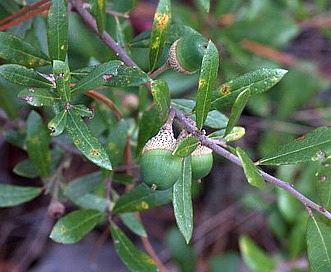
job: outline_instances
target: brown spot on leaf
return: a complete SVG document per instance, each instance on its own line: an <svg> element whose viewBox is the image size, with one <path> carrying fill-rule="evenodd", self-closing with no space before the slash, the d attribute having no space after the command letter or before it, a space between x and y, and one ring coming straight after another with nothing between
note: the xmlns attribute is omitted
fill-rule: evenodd
<svg viewBox="0 0 331 272"><path fill-rule="evenodd" d="M230 86L228 85L222 85L220 89L220 93L222 96L227 95L230 91Z"/></svg>
<svg viewBox="0 0 331 272"><path fill-rule="evenodd" d="M303 136L299 136L297 139L296 137L296 141L301 141L305 139L307 137L305 135L301 135Z"/></svg>

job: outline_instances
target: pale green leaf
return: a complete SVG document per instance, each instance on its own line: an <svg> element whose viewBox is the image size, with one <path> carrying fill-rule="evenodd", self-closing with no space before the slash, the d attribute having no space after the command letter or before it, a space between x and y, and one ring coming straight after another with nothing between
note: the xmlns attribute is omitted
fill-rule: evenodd
<svg viewBox="0 0 331 272"><path fill-rule="evenodd" d="M31 200L37 197L42 191L43 190L39 187L19 186L14 185L0 184L0 207L9 207L18 205Z"/></svg>

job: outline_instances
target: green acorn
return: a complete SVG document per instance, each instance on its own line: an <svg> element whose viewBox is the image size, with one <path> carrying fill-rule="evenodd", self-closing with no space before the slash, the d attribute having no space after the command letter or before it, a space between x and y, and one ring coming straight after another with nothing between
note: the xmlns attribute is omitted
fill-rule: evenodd
<svg viewBox="0 0 331 272"><path fill-rule="evenodd" d="M175 41L170 48L169 52L168 63L171 68L176 71L187 74L192 74L196 72L200 69L204 53L208 43L208 41L205 37L195 34L197 35L191 35L185 36Z"/></svg>
<svg viewBox="0 0 331 272"><path fill-rule="evenodd" d="M210 173L212 166L213 162L213 158L212 151L211 149L205 146L199 145L196 149L191 155L191 156L192 178L196 180L201 179L208 175Z"/></svg>
<svg viewBox="0 0 331 272"><path fill-rule="evenodd" d="M144 147L141 158L140 163L140 171L143 182L149 186L153 189L161 190L165 190L171 188L181 175L182 159L178 157L172 155L172 151L174 150L176 142L170 125L166 126L163 126L156 136L155 136L148 141Z"/></svg>

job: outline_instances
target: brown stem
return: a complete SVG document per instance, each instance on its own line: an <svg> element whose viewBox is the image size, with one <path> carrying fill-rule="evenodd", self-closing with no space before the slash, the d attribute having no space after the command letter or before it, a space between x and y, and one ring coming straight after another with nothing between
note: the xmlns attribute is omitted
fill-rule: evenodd
<svg viewBox="0 0 331 272"><path fill-rule="evenodd" d="M241 162L238 157L233 154L219 145L217 141L209 138L199 131L183 113L172 106L171 110L175 112L176 116L188 132L193 133L191 134L200 140L202 144L210 148L216 153L231 161L242 168ZM322 214L326 217L331 220L331 213L321 206L312 201L303 195L295 189L288 183L281 180L261 170L260 171L261 175L267 182L283 189L292 195L302 203L306 207L313 209Z"/></svg>
<svg viewBox="0 0 331 272"><path fill-rule="evenodd" d="M151 73L150 72L149 76L151 79L155 79L158 75L169 69L170 67L168 62L164 62L166 63L164 64L160 67Z"/></svg>
<svg viewBox="0 0 331 272"><path fill-rule="evenodd" d="M100 101L109 107L109 108L115 115L116 120L118 121L122 119L123 117L122 113L121 112L114 103L114 102L102 94L96 91L92 90L90 91L84 92L84 94L91 97L96 99Z"/></svg>

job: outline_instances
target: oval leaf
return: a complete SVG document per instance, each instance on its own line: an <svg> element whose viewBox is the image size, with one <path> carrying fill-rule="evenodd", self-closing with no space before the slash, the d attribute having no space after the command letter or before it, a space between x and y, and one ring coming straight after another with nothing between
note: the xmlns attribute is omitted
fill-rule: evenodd
<svg viewBox="0 0 331 272"><path fill-rule="evenodd" d="M150 67L150 71L154 70L162 53L167 33L171 23L171 0L160 0L157 7L154 17L153 25L150 39L149 54Z"/></svg>
<svg viewBox="0 0 331 272"><path fill-rule="evenodd" d="M171 201L172 193L171 189L159 191L153 190L148 186L143 183L122 195L116 202L113 211L115 213L122 213L148 210L153 208L159 206L169 203Z"/></svg>
<svg viewBox="0 0 331 272"><path fill-rule="evenodd" d="M260 173L259 170L250 159L246 153L239 147L237 147L236 150L238 156L242 164L244 171L246 177L249 183L253 186L263 189L265 188L265 182Z"/></svg>
<svg viewBox="0 0 331 272"><path fill-rule="evenodd" d="M72 88L73 95L80 93L85 91L92 90L100 86L106 85L113 77L117 75L119 66L121 65L121 61L113 60L108 62L95 66L93 70L80 80L77 82L74 88Z"/></svg>
<svg viewBox="0 0 331 272"><path fill-rule="evenodd" d="M178 181L174 184L173 191L173 202L174 212L177 224L180 231L188 244L192 236L193 230L193 216L192 197L191 192L192 178L191 159L190 155L183 160L182 174Z"/></svg>
<svg viewBox="0 0 331 272"><path fill-rule="evenodd" d="M119 229L113 222L110 227L111 234L114 244L114 246L120 258L130 271L152 272L153 271L155 272L159 270L156 265L152 259L147 255L143 252L136 248L134 245L124 233L124 232Z"/></svg>
<svg viewBox="0 0 331 272"><path fill-rule="evenodd" d="M157 106L159 114L159 117L161 121L165 121L167 119L170 103L170 95L169 88L167 84L164 80L156 80L151 83L151 92L154 100Z"/></svg>
<svg viewBox="0 0 331 272"><path fill-rule="evenodd" d="M65 61L67 51L68 43L68 24L67 5L67 1L63 0L52 0L52 4L48 12L47 23L47 35L48 49L50 56L53 60L60 60Z"/></svg>
<svg viewBox="0 0 331 272"><path fill-rule="evenodd" d="M102 213L94 210L79 210L70 213L58 220L53 228L51 233L50 238L56 242L66 244L70 244L75 243L79 241L99 223L102 218Z"/></svg>
<svg viewBox="0 0 331 272"><path fill-rule="evenodd" d="M239 94L234 103L232 108L227 126L225 132L225 136L227 136L232 130L236 124L240 117L242 112L244 109L248 101L250 94L250 93L249 89L247 89L245 90Z"/></svg>
<svg viewBox="0 0 331 272"><path fill-rule="evenodd" d="M30 105L37 107L48 106L53 106L55 103L60 101L60 98L52 91L47 89L33 88L26 88L19 92L18 97L20 99L25 101Z"/></svg>
<svg viewBox="0 0 331 272"><path fill-rule="evenodd" d="M199 142L196 138L192 136L187 136L189 137L186 137L177 144L175 149L172 154L180 157L186 157L190 155L197 147L199 143Z"/></svg>
<svg viewBox="0 0 331 272"><path fill-rule="evenodd" d="M107 81L105 85L107 86L118 87L134 87L142 85L151 80L149 76L146 73L139 69L129 66L124 65L120 65L118 68L116 76L114 76L111 80Z"/></svg>
<svg viewBox="0 0 331 272"><path fill-rule="evenodd" d="M258 272L273 272L276 267L274 260L272 258L268 257L266 253L253 242L249 237L245 236L241 236L239 242L240 251L242 256L245 263L251 271Z"/></svg>
<svg viewBox="0 0 331 272"><path fill-rule="evenodd" d="M32 111L28 117L27 122L27 137L26 139L27 151L30 159L35 166L39 173L43 177L47 177L50 172L50 166L51 158L49 146L50 140L49 134L47 129L43 122L41 117L36 111Z"/></svg>
<svg viewBox="0 0 331 272"><path fill-rule="evenodd" d="M6 64L0 66L0 75L7 80L15 84L17 84L28 87L45 88L49 88L53 87L53 84L48 80L44 77L35 71L31 69L29 69L24 66L19 65L15 64Z"/></svg>
<svg viewBox="0 0 331 272"><path fill-rule="evenodd" d="M236 98L240 93L246 89L250 89L250 96L265 92L278 83L287 72L287 70L279 69L271 69L263 68L258 70L245 74L227 82L223 84L217 88L213 91L211 107L213 109L217 109L221 110L234 102Z"/></svg>
<svg viewBox="0 0 331 272"><path fill-rule="evenodd" d="M48 128L50 129L51 133L50 135L53 136L57 136L61 134L64 130L67 123L67 110L63 110L57 114L56 115L48 124Z"/></svg>
<svg viewBox="0 0 331 272"><path fill-rule="evenodd" d="M307 248L308 256L310 267L310 271L318 272L331 271L331 228L323 222L312 216L308 219L306 238L307 236Z"/></svg>
<svg viewBox="0 0 331 272"><path fill-rule="evenodd" d="M327 156L331 154L331 128L325 127L320 127L309 133L296 139L288 144L284 145L277 151L268 155L263 158L259 160L259 164L266 165L276 165L293 164L302 163L310 161L323 160Z"/></svg>
<svg viewBox="0 0 331 272"><path fill-rule="evenodd" d="M106 152L97 139L93 137L89 129L80 116L78 112L73 109L69 109L68 112L67 125L66 127L75 145L82 153L88 159L100 167L108 170L112 170L112 167Z"/></svg>
<svg viewBox="0 0 331 272"><path fill-rule="evenodd" d="M37 178L39 175L39 173L32 162L28 159L21 161L17 164L15 166L13 170L14 173L20 176L26 177L29 178Z"/></svg>
<svg viewBox="0 0 331 272"><path fill-rule="evenodd" d="M143 237L147 237L147 235L146 231L144 227L137 217L136 217L134 213L120 213L119 216L124 224L134 233L138 235Z"/></svg>
<svg viewBox="0 0 331 272"><path fill-rule="evenodd" d="M69 101L71 97L70 90L70 81L71 83L70 70L68 64L62 61L57 60L53 60L53 71L56 81L56 90L61 98L66 101L68 102Z"/></svg>
<svg viewBox="0 0 331 272"><path fill-rule="evenodd" d="M42 189L38 187L18 186L14 185L0 184L0 207L9 207L18 205L31 200L37 197L42 191Z"/></svg>
<svg viewBox="0 0 331 272"><path fill-rule="evenodd" d="M7 32L0 32L0 58L6 59L10 62L30 67L35 67L47 65L51 64L49 57L42 52L40 50L29 43Z"/></svg>
<svg viewBox="0 0 331 272"><path fill-rule="evenodd" d="M211 97L212 91L217 78L218 73L219 61L219 56L218 51L216 47L213 42L209 41L203 57L199 80L198 91L196 101L196 117L197 127L201 130L204 124L210 109Z"/></svg>

